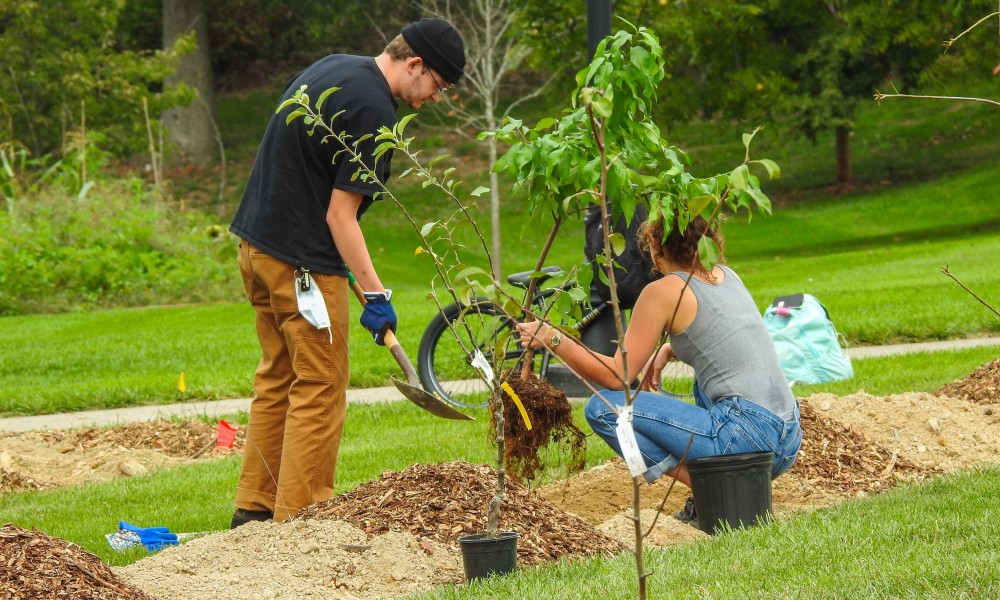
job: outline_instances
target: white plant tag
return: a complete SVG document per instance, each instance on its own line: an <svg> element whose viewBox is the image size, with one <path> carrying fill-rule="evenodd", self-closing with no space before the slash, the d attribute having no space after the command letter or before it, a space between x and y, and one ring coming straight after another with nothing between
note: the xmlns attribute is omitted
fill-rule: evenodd
<svg viewBox="0 0 1000 600"><path fill-rule="evenodd" d="M479 349L478 348L470 364L481 371L484 375L490 388L493 386L494 374L491 366L485 357Z"/></svg>
<svg viewBox="0 0 1000 600"><path fill-rule="evenodd" d="M624 459L632 477L637 477L643 474L647 469L637 443L632 425L632 406L623 407L617 418L616 430L616 434L622 453Z"/></svg>

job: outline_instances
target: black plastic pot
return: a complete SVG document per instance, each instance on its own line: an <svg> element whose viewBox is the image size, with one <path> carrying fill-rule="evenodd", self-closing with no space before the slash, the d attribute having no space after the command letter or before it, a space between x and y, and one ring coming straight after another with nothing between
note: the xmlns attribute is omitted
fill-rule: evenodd
<svg viewBox="0 0 1000 600"><path fill-rule="evenodd" d="M465 576L468 581L489 577L491 575L505 575L513 572L516 568L518 532L497 532L495 538L489 538L487 533L466 535L458 538L463 558Z"/></svg>
<svg viewBox="0 0 1000 600"><path fill-rule="evenodd" d="M771 474L773 459L773 452L755 452L706 457L686 461L690 478L699 528L709 534L714 534L726 524L731 528L735 529L769 520L772 509L772 497Z"/></svg>

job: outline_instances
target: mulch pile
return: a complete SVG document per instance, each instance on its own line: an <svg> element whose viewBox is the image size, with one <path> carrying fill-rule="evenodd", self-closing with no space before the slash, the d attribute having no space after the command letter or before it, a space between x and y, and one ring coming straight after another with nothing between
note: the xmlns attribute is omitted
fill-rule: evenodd
<svg viewBox="0 0 1000 600"><path fill-rule="evenodd" d="M979 367L966 378L947 384L938 389L934 394L938 396L946 396L970 401L982 404L1000 403L1000 359L996 359Z"/></svg>
<svg viewBox="0 0 1000 600"><path fill-rule="evenodd" d="M432 465L415 465L398 472L386 472L378 479L362 485L349 492L306 508L298 514L301 519L336 518L346 520L371 535L394 531L406 531L419 538L427 538L454 545L460 536L486 532L487 508L495 492L497 472L489 466L459 461ZM621 551L621 545L577 516L567 513L534 492L508 478L499 519L498 530L519 532L518 559L521 564L532 565L548 561Z"/></svg>
<svg viewBox="0 0 1000 600"><path fill-rule="evenodd" d="M54 445L60 444L69 450L78 446L85 449L97 446L120 446L131 449L146 449L155 450L172 457L191 457L204 454L223 454L242 451L246 433L242 429L238 431L233 448L222 448L215 445L219 426L192 419L182 423L166 421L144 422L133 422L121 427L109 428L88 428L62 431L58 430L44 432L45 440Z"/></svg>
<svg viewBox="0 0 1000 600"><path fill-rule="evenodd" d="M49 483L35 480L29 477L26 477L16 470L9 470L0 466L0 493L5 493L17 490L18 491L28 490L33 491L54 487Z"/></svg>
<svg viewBox="0 0 1000 600"><path fill-rule="evenodd" d="M800 406L801 424L803 431L802 445L795 462L789 471L798 475L820 488L838 492L862 492L872 493L886 490L902 480L920 479L930 475L944 473L939 469L923 468L901 457L849 427L815 410L803 402Z"/></svg>
<svg viewBox="0 0 1000 600"><path fill-rule="evenodd" d="M123 582L98 557L67 541L52 537L36 529L30 531L8 523L0 527L0 596L5 600L42 600L71 598L81 600L154 600L153 598Z"/></svg>

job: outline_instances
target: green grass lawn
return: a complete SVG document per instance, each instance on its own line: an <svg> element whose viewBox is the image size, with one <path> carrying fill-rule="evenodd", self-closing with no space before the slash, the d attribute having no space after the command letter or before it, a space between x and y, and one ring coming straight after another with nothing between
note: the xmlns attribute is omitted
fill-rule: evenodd
<svg viewBox="0 0 1000 600"><path fill-rule="evenodd" d="M994 263L1000 254L1000 180L990 168L978 168L931 182L900 186L790 205L744 225L736 221L727 225L729 263L740 273L762 310L774 297L799 292L812 293L826 305L837 328L853 346L1000 334L1000 320L938 270L944 265L982 297L1000 305L1000 272ZM248 304L130 309L0 318L4 342L0 350L0 415L33 414L251 395L252 374L259 354ZM377 206L364 221L383 281L393 288L401 343L415 362L421 334L437 308L426 298L432 273L430 262L413 253L419 239L398 213ZM388 385L397 367L386 350L373 344L353 315L351 334L351 386ZM512 214L505 219L507 248L535 247L546 234L538 224L523 224ZM582 224L577 232L568 230L555 247L551 263L568 267L582 258ZM401 195L419 219L431 219L435 209L426 190L415 188ZM510 250L504 263L508 272L530 268L536 258L523 250ZM188 391L181 396L176 385L183 370Z"/></svg>
<svg viewBox="0 0 1000 600"><path fill-rule="evenodd" d="M995 500L1000 484L1000 469L990 468L944 477L924 485L903 487L861 500L853 500L757 528L742 530L671 548L645 551L645 564L651 575L647 582L650 598L747 598L760 599L783 598L836 599L851 598L996 598L1000 591L1000 558L996 541L1000 528ZM638 597L634 559L625 553L611 560L601 559L522 570L515 576L498 578L467 586L451 586L409 598L425 600L461 599L554 598L579 600L633 598Z"/></svg>

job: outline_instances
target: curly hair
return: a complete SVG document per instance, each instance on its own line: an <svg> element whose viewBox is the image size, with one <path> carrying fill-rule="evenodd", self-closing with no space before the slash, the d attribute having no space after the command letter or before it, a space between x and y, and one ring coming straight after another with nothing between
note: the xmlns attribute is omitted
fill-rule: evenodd
<svg viewBox="0 0 1000 600"><path fill-rule="evenodd" d="M658 218L651 216L641 227L638 233L639 241L643 249L650 252L654 255L661 254L669 258L686 269L705 276L711 277L710 273L705 270L701 263L698 248L701 238L707 235L713 240L718 250L718 263L724 263L724 253L725 241L717 222L710 224L701 216L694 217L682 232L679 227L677 211L672 214L672 226L668 234L664 237L664 216L661 212Z"/></svg>

